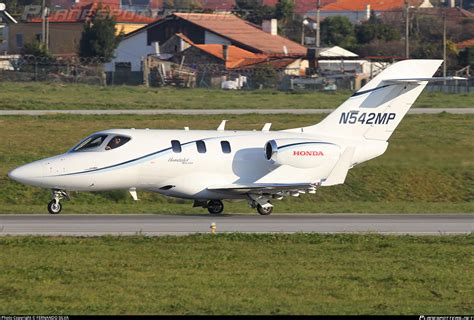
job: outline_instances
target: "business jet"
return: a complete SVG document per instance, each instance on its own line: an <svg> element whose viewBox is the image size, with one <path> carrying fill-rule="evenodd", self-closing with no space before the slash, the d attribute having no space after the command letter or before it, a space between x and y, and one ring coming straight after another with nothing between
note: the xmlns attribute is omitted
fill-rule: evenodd
<svg viewBox="0 0 474 320"><path fill-rule="evenodd" d="M134 200L138 200L137 191L142 190L157 192L167 196L194 200L194 206L207 208L210 214L220 214L224 210L223 199L244 199L263 216L272 213L274 200L280 200L284 197L316 192L319 187L331 186L344 183L349 169L361 163L382 155L388 147L388 140L402 119L429 81L447 80L448 78L432 78L443 60L405 60L393 64L384 70L354 94L318 124L279 131L270 131L271 124L267 123L261 131L235 131L225 130L225 121L215 130L188 130L111 129L94 133L81 141L65 153L24 165L11 171L8 177L21 183L53 190L47 210L52 214L58 214L62 210L61 199L69 199L68 191L101 191L121 189L128 190Z"/></svg>

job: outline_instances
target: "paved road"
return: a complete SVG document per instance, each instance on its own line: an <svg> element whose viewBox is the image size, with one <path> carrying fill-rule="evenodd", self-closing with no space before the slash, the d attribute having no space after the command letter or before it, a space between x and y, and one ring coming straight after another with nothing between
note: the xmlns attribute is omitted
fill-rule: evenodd
<svg viewBox="0 0 474 320"><path fill-rule="evenodd" d="M57 235L80 236L115 235L132 235L140 233L147 235L178 235L209 232L211 223L215 222L217 226L217 232L234 232L257 233L269 232L282 233L305 232L332 233L340 233L344 232L355 233L373 232L377 233L439 235L444 234L465 234L474 232L474 214L461 215L455 214L444 215L426 214L421 215L393 214L316 214L311 215L301 214L264 216L250 215L224 215L220 216L198 215L73 215L49 215L14 214L10 215L0 215L0 236L9 235Z"/></svg>
<svg viewBox="0 0 474 320"><path fill-rule="evenodd" d="M124 109L122 110L0 110L0 116L13 115L40 115L63 114L86 115L113 115L124 114L147 115L175 114L178 115L203 115L226 114L233 114L237 115L242 114L250 114L254 113L259 114L324 114L332 111L335 109L142 109L130 110ZM443 112L454 114L474 114L474 108L414 108L409 111L409 114L435 114Z"/></svg>

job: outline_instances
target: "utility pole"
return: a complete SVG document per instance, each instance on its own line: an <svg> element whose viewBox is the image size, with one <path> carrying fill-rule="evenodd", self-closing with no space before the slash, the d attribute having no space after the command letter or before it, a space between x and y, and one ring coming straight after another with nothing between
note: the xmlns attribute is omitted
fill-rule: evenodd
<svg viewBox="0 0 474 320"><path fill-rule="evenodd" d="M443 77L446 77L447 69L447 60L446 35L446 14L444 11L443 18ZM446 85L446 79L444 82L444 85Z"/></svg>
<svg viewBox="0 0 474 320"><path fill-rule="evenodd" d="M301 35L301 45L304 46L304 33L305 25L304 23L305 19L303 19L301 26L302 30Z"/></svg>
<svg viewBox="0 0 474 320"><path fill-rule="evenodd" d="M406 19L405 38L405 58L408 59L409 59L409 4L408 0L405 0L405 11Z"/></svg>
<svg viewBox="0 0 474 320"><path fill-rule="evenodd" d="M316 45L317 51L320 46L320 0L317 0L317 4L316 19L317 26L316 33Z"/></svg>
<svg viewBox="0 0 474 320"><path fill-rule="evenodd" d="M45 6L46 8L45 0L42 0L41 13L42 23L42 27L41 42L44 46L46 42L46 30L45 13Z"/></svg>
<svg viewBox="0 0 474 320"><path fill-rule="evenodd" d="M49 8L46 7L45 10L45 29L46 33L45 40L45 49L48 53L49 51L49 16Z"/></svg>

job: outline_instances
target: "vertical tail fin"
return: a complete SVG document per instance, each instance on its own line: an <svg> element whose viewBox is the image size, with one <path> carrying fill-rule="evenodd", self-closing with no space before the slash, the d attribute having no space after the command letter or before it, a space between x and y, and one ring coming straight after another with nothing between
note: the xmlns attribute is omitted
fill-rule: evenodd
<svg viewBox="0 0 474 320"><path fill-rule="evenodd" d="M387 141L393 132L425 87L428 82L441 64L443 60L404 60L391 65L354 94L327 117L318 124L300 129L304 132L317 133L330 133L341 137L362 138L373 140Z"/></svg>

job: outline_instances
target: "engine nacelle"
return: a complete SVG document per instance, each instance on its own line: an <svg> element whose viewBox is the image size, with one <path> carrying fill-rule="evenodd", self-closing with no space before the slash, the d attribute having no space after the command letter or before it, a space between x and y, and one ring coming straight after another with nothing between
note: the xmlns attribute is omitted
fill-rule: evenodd
<svg viewBox="0 0 474 320"><path fill-rule="evenodd" d="M306 139L276 139L267 142L264 148L266 159L277 165L287 165L299 168L312 168L337 161L340 155L340 147L335 144Z"/></svg>

